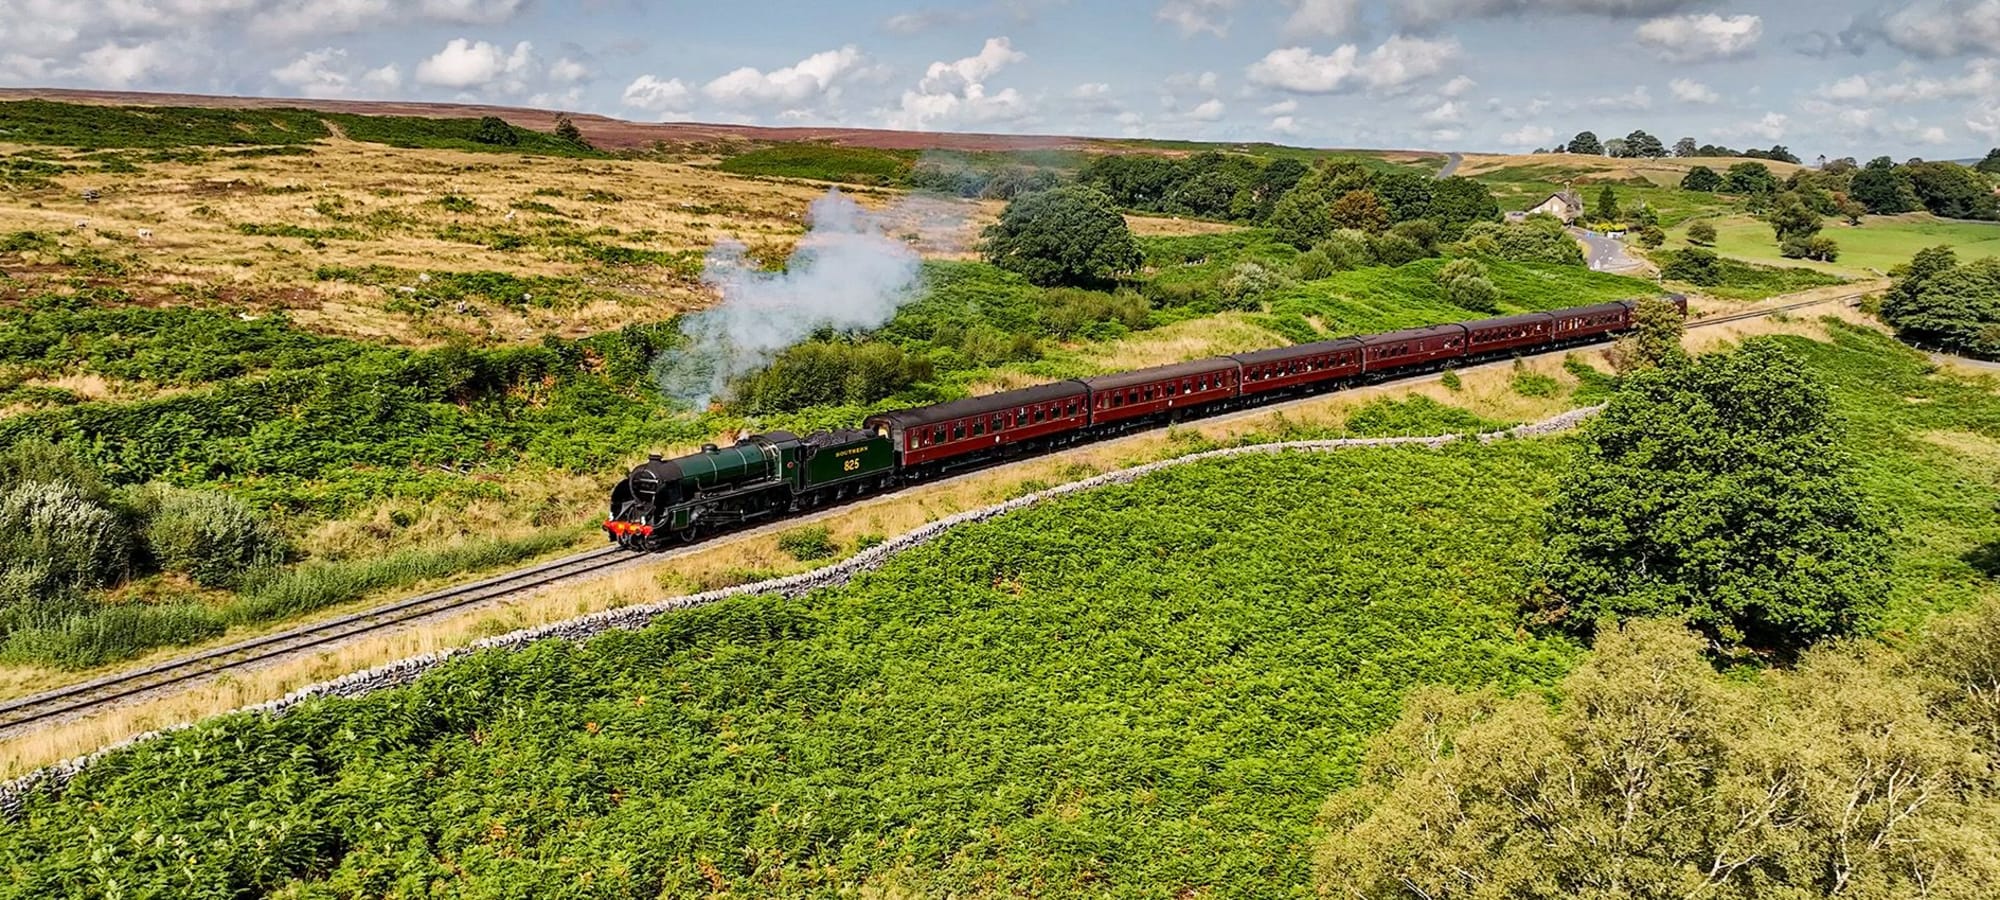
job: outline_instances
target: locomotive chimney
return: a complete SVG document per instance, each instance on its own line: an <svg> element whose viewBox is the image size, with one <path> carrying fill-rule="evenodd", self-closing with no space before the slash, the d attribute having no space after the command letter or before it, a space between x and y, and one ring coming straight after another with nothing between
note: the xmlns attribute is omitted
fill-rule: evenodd
<svg viewBox="0 0 2000 900"><path fill-rule="evenodd" d="M663 458L662 454L655 452L653 453L649 453L648 458L648 462L661 462Z"/></svg>

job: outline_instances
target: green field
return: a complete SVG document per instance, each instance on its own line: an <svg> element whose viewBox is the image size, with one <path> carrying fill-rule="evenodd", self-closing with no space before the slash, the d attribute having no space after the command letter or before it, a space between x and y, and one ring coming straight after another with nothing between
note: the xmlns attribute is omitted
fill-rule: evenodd
<svg viewBox="0 0 2000 900"><path fill-rule="evenodd" d="M1572 185L1588 207L1594 207L1604 183L1605 173L1551 163L1505 167L1470 176L1490 187L1503 210L1514 211L1533 208L1573 179L1582 178ZM1737 198L1721 194L1686 191L1674 186L1662 186L1642 176L1635 175L1610 182L1620 206L1628 210L1642 203L1654 208L1665 228L1694 218L1726 214L1740 207Z"/></svg>
<svg viewBox="0 0 2000 900"><path fill-rule="evenodd" d="M1769 224L1746 216L1730 216L1712 220L1718 236L1714 250L1723 255L1771 265L1811 268L1848 277L1865 277L1888 272L1894 266L1908 262L1918 250L1943 244L1955 247L1962 261L1985 256L2000 255L2000 223L1951 221L1920 213L1889 217L1865 217L1861 226L1853 228L1836 219L1828 219L1822 234L1837 241L1841 256L1834 264L1782 258ZM1669 232L1675 246L1685 239L1685 227Z"/></svg>
<svg viewBox="0 0 2000 900"><path fill-rule="evenodd" d="M1310 857L1321 800L1353 779L1362 742L1393 719L1407 689L1433 683L1539 690L1569 668L1579 648L1525 628L1516 610L1538 542L1537 514L1569 459L1564 441L1511 441L1483 447L1245 458L1174 470L959 530L846 587L796 601L749 597L671 616L644 632L469 658L408 687L357 700L316 700L282 719L231 716L114 754L78 778L62 798L32 797L22 822L0 832L0 894L40 897L151 893L186 897L398 895L655 897L726 891L755 895L1311 896ZM1833 324L1833 343L1781 339L1832 388L1867 493L1901 525L1884 633L1897 637L1930 614L1995 595L2000 399L1991 386L1942 376L1880 333Z"/></svg>
<svg viewBox="0 0 2000 900"><path fill-rule="evenodd" d="M77 781L62 801L35 800L23 826L0 830L0 857L15 895L47 897L173 883L190 898L316 882L335 893L516 895L683 896L723 882L747 893L793 895L865 888L915 893L1278 896L1307 894L1312 817L1325 795L1350 777L1361 739L1393 718L1401 692L1419 683L1544 685L1565 670L1576 646L1522 634L1510 608L1535 541L1531 514L1559 468L1559 445L1521 442L1491 448L1247 459L1170 473L961 531L848 588L797 602L755 597L679 615L644 633L477 658L407 689L359 701L318 702L275 722L235 716L121 755Z"/></svg>

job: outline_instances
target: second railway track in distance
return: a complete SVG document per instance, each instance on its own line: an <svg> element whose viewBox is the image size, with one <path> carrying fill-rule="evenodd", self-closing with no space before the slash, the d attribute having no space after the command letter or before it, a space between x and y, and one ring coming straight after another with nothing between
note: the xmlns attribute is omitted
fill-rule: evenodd
<svg viewBox="0 0 2000 900"><path fill-rule="evenodd" d="M386 605L235 642L183 658L82 682L28 697L0 701L0 737L10 736L29 725L81 714L89 710L212 675L252 667L358 637L392 629L434 615L524 594L561 580L594 574L616 567L683 555L704 548L697 544L658 556L643 556L610 546L557 559L524 569L390 603ZM1689 321L1689 329L1729 324L1815 306L1854 302L1860 294L1791 303ZM816 520L840 511L844 507L832 507L814 514L771 522L733 533L740 538ZM1324 394L1223 414L1214 420L1240 419L1323 398ZM991 471L984 467L922 485L927 488ZM904 493L896 490L869 499L886 499Z"/></svg>

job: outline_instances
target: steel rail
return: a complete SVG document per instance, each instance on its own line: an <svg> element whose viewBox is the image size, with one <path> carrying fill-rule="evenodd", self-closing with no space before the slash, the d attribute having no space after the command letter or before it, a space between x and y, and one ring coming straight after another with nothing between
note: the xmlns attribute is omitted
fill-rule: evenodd
<svg viewBox="0 0 2000 900"><path fill-rule="evenodd" d="M11 731L28 724L114 702L138 694L228 670L239 669L342 640L390 628L439 613L523 593L563 579L589 574L636 560L632 554L614 547L604 547L361 611L277 631L144 668L135 669L22 698L0 702L0 732Z"/></svg>

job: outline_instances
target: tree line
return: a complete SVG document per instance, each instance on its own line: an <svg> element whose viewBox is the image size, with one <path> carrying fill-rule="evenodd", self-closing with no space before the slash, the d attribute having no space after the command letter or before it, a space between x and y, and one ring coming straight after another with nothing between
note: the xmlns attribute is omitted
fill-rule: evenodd
<svg viewBox="0 0 2000 900"><path fill-rule="evenodd" d="M1628 158L1660 158L1670 156L1682 158L1705 157L1738 157L1770 160L1796 164L1802 161L1781 143L1767 150L1755 149L1737 150L1714 144L1698 144L1693 137L1681 137L1670 148L1658 138L1643 130L1635 130L1623 138L1601 139L1592 131L1581 131L1566 143L1549 148L1536 148L1535 154L1553 153Z"/></svg>

